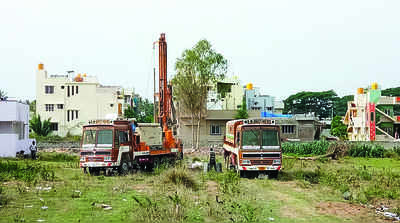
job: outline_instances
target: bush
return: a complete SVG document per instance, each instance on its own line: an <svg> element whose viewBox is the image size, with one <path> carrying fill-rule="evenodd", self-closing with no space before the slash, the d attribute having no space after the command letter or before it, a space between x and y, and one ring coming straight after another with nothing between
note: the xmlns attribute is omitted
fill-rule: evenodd
<svg viewBox="0 0 400 223"><path fill-rule="evenodd" d="M43 165L37 162L28 161L20 162L22 161L4 160L0 160L0 182L4 181L17 180L21 180L26 182L35 184L38 180L53 181L55 180L55 173L53 169L49 166Z"/></svg>
<svg viewBox="0 0 400 223"><path fill-rule="evenodd" d="M183 168L177 169L179 168L175 167L166 172L165 171L164 179L164 183L172 183L176 185L182 185L188 188L190 188L196 190L198 189L198 184L194 178L188 173L187 169Z"/></svg>
<svg viewBox="0 0 400 223"><path fill-rule="evenodd" d="M282 149L283 153L288 153L300 155L321 155L326 154L326 152L330 144L328 141L323 140L321 141L317 141L301 143L293 143L287 142L282 144Z"/></svg>
<svg viewBox="0 0 400 223"><path fill-rule="evenodd" d="M38 160L42 161L59 162L79 162L79 156L65 153L55 152L40 152L42 153L38 153Z"/></svg>
<svg viewBox="0 0 400 223"><path fill-rule="evenodd" d="M48 142L52 143L59 142L80 142L81 140L81 136L79 135L69 135L65 137L63 137L56 135L52 135L44 136L38 135L34 133L32 133L28 136L31 138L35 138L37 142Z"/></svg>
<svg viewBox="0 0 400 223"><path fill-rule="evenodd" d="M352 144L348 152L348 155L352 157L362 157L379 158L383 158L384 156L385 150L383 146L379 145L375 145L359 144Z"/></svg>

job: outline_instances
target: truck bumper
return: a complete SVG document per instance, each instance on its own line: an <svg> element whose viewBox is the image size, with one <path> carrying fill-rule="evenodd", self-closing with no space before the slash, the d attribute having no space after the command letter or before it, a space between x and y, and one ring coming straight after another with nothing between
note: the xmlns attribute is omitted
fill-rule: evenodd
<svg viewBox="0 0 400 223"><path fill-rule="evenodd" d="M239 170L252 171L279 171L281 168L280 164L279 166L239 166L238 168Z"/></svg>
<svg viewBox="0 0 400 223"><path fill-rule="evenodd" d="M117 163L115 162L81 162L80 165L81 168L90 167L98 167L109 168L118 167Z"/></svg>

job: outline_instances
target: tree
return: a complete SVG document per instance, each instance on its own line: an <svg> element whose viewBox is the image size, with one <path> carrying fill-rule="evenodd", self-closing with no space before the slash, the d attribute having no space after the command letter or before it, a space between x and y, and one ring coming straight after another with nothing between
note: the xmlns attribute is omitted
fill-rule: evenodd
<svg viewBox="0 0 400 223"><path fill-rule="evenodd" d="M330 133L335 136L340 138L341 139L347 139L347 127L342 121L342 117L340 116L335 116L332 121L331 124L331 129Z"/></svg>
<svg viewBox="0 0 400 223"><path fill-rule="evenodd" d="M242 104L239 110L237 110L237 114L235 115L235 119L247 119L249 115L248 115L246 103L246 99L244 95L242 102Z"/></svg>
<svg viewBox="0 0 400 223"><path fill-rule="evenodd" d="M30 102L28 101L27 101L29 105L30 111L34 113L32 114L36 114L36 100L34 100Z"/></svg>
<svg viewBox="0 0 400 223"><path fill-rule="evenodd" d="M381 93L382 96L392 96L390 97L400 96L400 87L395 87L397 88L390 88L382 90Z"/></svg>
<svg viewBox="0 0 400 223"><path fill-rule="evenodd" d="M284 101L284 109L283 113L290 114L301 114L305 113L314 112L320 118L327 118L332 116L333 111L334 107L334 103L337 98L337 94L332 90L327 91L317 92L309 92L303 91L290 96Z"/></svg>
<svg viewBox="0 0 400 223"><path fill-rule="evenodd" d="M354 99L354 95L347 95L337 99L334 104L334 114L340 116L344 116L346 114L348 107L347 102L349 101L353 101Z"/></svg>
<svg viewBox="0 0 400 223"><path fill-rule="evenodd" d="M178 103L191 113L192 123L192 133L193 133L193 122L195 118L197 121L197 127L196 148L199 149L200 133L200 122L204 113L207 95L209 86L224 78L227 70L227 60L219 53L215 51L207 40L200 40L193 48L185 50L175 64L175 69L177 73L172 82L174 89L174 96ZM194 133L192 135L192 147L194 144Z"/></svg>
<svg viewBox="0 0 400 223"><path fill-rule="evenodd" d="M46 136L50 134L52 132L51 127L50 118L46 120L42 121L40 115L34 115L30 121L30 127L31 129L36 135L41 136Z"/></svg>
<svg viewBox="0 0 400 223"><path fill-rule="evenodd" d="M7 93L4 91L0 89L0 99L5 98L7 97Z"/></svg>
<svg viewBox="0 0 400 223"><path fill-rule="evenodd" d="M135 107L130 107L124 110L124 117L127 118L135 118L137 122L142 123L149 123L153 122L153 108L154 104L152 103L147 99L143 99L143 98L139 96L137 97L136 97L134 101L135 103Z"/></svg>

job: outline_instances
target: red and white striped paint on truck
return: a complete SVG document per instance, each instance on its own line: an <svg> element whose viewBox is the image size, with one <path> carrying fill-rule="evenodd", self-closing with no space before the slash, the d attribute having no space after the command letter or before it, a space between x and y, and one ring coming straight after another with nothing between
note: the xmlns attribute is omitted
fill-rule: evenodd
<svg viewBox="0 0 400 223"><path fill-rule="evenodd" d="M266 173L271 176L276 176L281 169L282 165L282 154L280 136L280 130L279 126L275 125L275 120L260 118L262 119L253 119L235 120L227 122L226 127L226 133L224 139L224 154L225 164L227 168L234 169L239 172L243 176L250 171L260 173Z"/></svg>

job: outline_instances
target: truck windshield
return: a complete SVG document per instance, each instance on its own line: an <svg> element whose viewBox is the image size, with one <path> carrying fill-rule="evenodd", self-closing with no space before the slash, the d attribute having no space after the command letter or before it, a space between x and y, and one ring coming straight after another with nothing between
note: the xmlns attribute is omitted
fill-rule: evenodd
<svg viewBox="0 0 400 223"><path fill-rule="evenodd" d="M99 129L98 134L97 144L106 145L112 145L113 141L113 134L112 130L100 130Z"/></svg>
<svg viewBox="0 0 400 223"><path fill-rule="evenodd" d="M262 139L262 146L279 146L278 132L275 130L263 130Z"/></svg>
<svg viewBox="0 0 400 223"><path fill-rule="evenodd" d="M242 145L243 147L250 146L258 146L259 148L260 144L259 139L260 135L260 131L258 130L245 130L247 131L243 131L242 136Z"/></svg>
<svg viewBox="0 0 400 223"><path fill-rule="evenodd" d="M85 130L83 134L83 145L93 145L95 144L96 136L96 130Z"/></svg>

